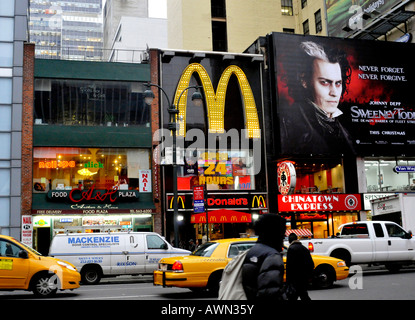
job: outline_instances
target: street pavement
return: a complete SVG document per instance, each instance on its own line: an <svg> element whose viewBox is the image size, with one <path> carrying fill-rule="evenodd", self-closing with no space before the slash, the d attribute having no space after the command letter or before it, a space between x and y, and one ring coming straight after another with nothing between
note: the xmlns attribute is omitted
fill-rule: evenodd
<svg viewBox="0 0 415 320"><path fill-rule="evenodd" d="M361 273L357 272L351 272L349 278L336 282L332 288L323 290L317 289L309 289L309 295L313 301L340 300L368 301L391 300L415 300L415 267L402 269L399 273L392 273L382 268L363 268ZM176 288L165 288L152 285L152 276L118 276L120 277L103 278L99 285L83 286L73 291L68 291L58 292L55 297L46 300L76 300L81 301L104 300L169 300L173 301L184 300L206 300L213 301L218 299L203 293L194 293L188 289ZM35 296L31 292L23 291L0 291L0 300L9 299L15 299L34 300Z"/></svg>

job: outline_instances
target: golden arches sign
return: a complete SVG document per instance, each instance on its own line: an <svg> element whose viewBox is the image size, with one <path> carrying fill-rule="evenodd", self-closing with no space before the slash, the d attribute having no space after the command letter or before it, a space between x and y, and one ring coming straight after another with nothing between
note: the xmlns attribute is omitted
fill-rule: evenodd
<svg viewBox="0 0 415 320"><path fill-rule="evenodd" d="M211 80L205 68L198 63L192 63L186 67L182 74L175 94L174 103L177 107L179 111L179 117L177 120L180 124L180 128L178 132L178 136L185 136L186 128L186 117L187 95L187 90L183 92L189 85L191 77L195 71L200 77L205 94L207 107L209 132L214 133L224 133L224 117L226 92L230 77L234 75L237 77L241 91L244 108L245 127L249 138L260 138L260 129L257 110L254 97L250 85L244 72L238 66L232 65L227 67L222 74L217 87L216 94L215 93ZM179 98L182 93L179 105L177 105Z"/></svg>
<svg viewBox="0 0 415 320"><path fill-rule="evenodd" d="M185 209L184 199L183 196L178 196L177 198L177 202L178 206L179 206L180 201L182 205L182 209ZM169 208L172 209L173 207L174 196L173 196L170 201L170 205Z"/></svg>
<svg viewBox="0 0 415 320"><path fill-rule="evenodd" d="M251 207L253 208L257 207L266 208L266 203L264 198L261 194L260 196L255 195L253 198ZM255 201L257 205L256 207L255 205Z"/></svg>

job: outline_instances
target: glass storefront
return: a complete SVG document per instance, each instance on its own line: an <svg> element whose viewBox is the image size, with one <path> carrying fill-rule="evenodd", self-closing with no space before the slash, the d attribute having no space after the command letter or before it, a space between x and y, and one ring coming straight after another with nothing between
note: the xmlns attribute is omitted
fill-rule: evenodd
<svg viewBox="0 0 415 320"><path fill-rule="evenodd" d="M119 190L132 190L139 189L139 178L140 170L146 170L150 169L150 157L149 150L143 149L111 148L71 148L49 147L35 147L33 153L33 193L40 193L47 192L50 190L70 190L75 188L88 189L94 186L95 189L109 189L117 186Z"/></svg>
<svg viewBox="0 0 415 320"><path fill-rule="evenodd" d="M336 195L340 196L345 193L345 176L343 163L341 158L324 158L318 159L316 158L311 160L297 159L290 161L294 164L296 172L296 185L294 195L299 195L308 201L307 195L310 194L310 202L314 196L323 197L329 201L329 198ZM342 224L359 220L359 212L350 210L346 211L328 210L324 211L320 210L314 211L310 209L308 212L281 212L286 218L288 222L287 229L307 229L312 233L314 238L327 238L335 235L338 231L338 227Z"/></svg>
<svg viewBox="0 0 415 320"><path fill-rule="evenodd" d="M297 160L293 161L296 172L296 184L295 193L303 194L312 193L345 193L344 180L344 171L341 159L313 159L312 161L306 160Z"/></svg>
<svg viewBox="0 0 415 320"><path fill-rule="evenodd" d="M312 233L314 238L326 238L334 236L339 232L339 227L343 224L351 222L359 221L359 212L332 212L328 213L316 212L307 213L295 214L296 221L295 226L296 229L307 229ZM287 230L288 229L294 228L290 222L287 226ZM291 221L292 216L288 216L288 221Z"/></svg>
<svg viewBox="0 0 415 320"><path fill-rule="evenodd" d="M381 158L365 158L364 163L366 175L367 192L410 192L415 190L415 172L400 172L398 173L394 170L396 166L415 167L415 158L389 158L383 157Z"/></svg>
<svg viewBox="0 0 415 320"><path fill-rule="evenodd" d="M35 101L34 120L36 125L46 124L50 125L55 124L65 125L98 126L113 126L150 125L150 107L144 103L143 96L143 84L135 82L111 81L83 80L41 79L35 79Z"/></svg>

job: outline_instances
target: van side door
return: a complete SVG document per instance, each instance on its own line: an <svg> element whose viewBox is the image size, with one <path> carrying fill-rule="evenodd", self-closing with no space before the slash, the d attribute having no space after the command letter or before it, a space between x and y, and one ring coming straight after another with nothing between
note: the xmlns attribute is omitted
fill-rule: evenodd
<svg viewBox="0 0 415 320"><path fill-rule="evenodd" d="M145 248L146 262L146 273L152 273L158 266L158 261L162 258L170 255L169 247L166 241L163 240L159 235L155 234L145 234L146 244Z"/></svg>
<svg viewBox="0 0 415 320"><path fill-rule="evenodd" d="M127 253L125 236L121 235L117 235L113 234L115 235L110 235L112 241L107 250L110 251L110 274L115 275L120 275L125 274L126 270L126 253ZM109 237L109 236L104 236L104 238Z"/></svg>
<svg viewBox="0 0 415 320"><path fill-rule="evenodd" d="M126 274L140 274L145 273L145 265L146 263L144 245L144 234L131 234L126 235L126 245L128 253L126 255Z"/></svg>

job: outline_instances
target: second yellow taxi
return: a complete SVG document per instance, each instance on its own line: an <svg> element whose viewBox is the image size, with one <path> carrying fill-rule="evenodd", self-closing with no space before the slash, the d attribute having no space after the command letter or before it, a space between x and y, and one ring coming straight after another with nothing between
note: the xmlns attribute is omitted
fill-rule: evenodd
<svg viewBox="0 0 415 320"><path fill-rule="evenodd" d="M163 258L159 262L158 270L154 271L154 285L158 285L166 287L177 287L188 288L192 290L208 289L210 291L217 293L223 270L229 261L240 253L251 248L256 242L257 238L236 238L234 239L224 239L207 242L201 246L189 256ZM323 256L312 255L315 266L313 280L313 285L320 288L330 288L336 280L341 280L348 277L349 270L344 261L339 259ZM286 261L285 250L284 248L284 262Z"/></svg>

